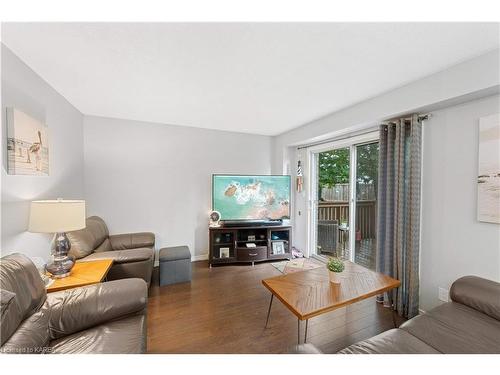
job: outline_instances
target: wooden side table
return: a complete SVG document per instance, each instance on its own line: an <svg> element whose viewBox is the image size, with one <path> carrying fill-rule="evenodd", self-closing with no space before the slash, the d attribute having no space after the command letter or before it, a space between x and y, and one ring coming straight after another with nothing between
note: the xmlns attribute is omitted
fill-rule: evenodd
<svg viewBox="0 0 500 375"><path fill-rule="evenodd" d="M106 276L113 263L113 259L102 259L104 260L86 261L76 262L69 276L59 279L54 279L53 283L46 288L48 293L94 284L102 282Z"/></svg>

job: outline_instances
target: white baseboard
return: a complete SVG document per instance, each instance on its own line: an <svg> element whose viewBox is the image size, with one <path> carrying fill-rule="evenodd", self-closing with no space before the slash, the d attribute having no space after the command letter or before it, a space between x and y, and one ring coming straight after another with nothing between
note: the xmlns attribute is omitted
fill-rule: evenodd
<svg viewBox="0 0 500 375"><path fill-rule="evenodd" d="M191 256L191 261L193 262L205 260L208 260L208 253L204 253L206 254L194 255Z"/></svg>
<svg viewBox="0 0 500 375"><path fill-rule="evenodd" d="M419 309L419 314L424 314L427 312L425 310Z"/></svg>

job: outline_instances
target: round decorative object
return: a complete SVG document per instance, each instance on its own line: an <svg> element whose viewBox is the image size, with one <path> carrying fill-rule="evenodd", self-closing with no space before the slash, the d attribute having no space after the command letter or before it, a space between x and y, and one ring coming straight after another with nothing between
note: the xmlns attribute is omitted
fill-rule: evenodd
<svg viewBox="0 0 500 375"><path fill-rule="evenodd" d="M220 220L221 216L219 212L217 211L212 211L209 216L210 220L210 226L212 227L216 227L220 226Z"/></svg>
<svg viewBox="0 0 500 375"><path fill-rule="evenodd" d="M60 232L55 234L54 238L51 244L52 262L46 265L46 270L51 274L53 278L63 278L69 276L72 269L75 263L74 257L68 254L71 247L71 244L65 232Z"/></svg>

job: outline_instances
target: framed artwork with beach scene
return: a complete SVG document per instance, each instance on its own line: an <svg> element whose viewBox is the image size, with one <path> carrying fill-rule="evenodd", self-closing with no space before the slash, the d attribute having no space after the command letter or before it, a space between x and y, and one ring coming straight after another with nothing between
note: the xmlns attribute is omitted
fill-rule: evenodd
<svg viewBox="0 0 500 375"><path fill-rule="evenodd" d="M7 108L7 142L8 174L19 175L49 176L49 157L48 130L47 126L38 120L15 108Z"/></svg>
<svg viewBox="0 0 500 375"><path fill-rule="evenodd" d="M478 178L477 182L478 186L477 193L478 220L483 222L500 223L500 113L485 117L479 119L479 139Z"/></svg>

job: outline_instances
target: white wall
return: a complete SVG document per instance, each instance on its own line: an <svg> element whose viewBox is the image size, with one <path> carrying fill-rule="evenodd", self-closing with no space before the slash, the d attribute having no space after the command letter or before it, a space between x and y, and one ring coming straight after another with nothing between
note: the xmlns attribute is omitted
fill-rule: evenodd
<svg viewBox="0 0 500 375"><path fill-rule="evenodd" d="M132 121L89 116L84 116L85 191L88 213L102 216L108 224L111 233L142 231L153 231L157 239L157 248L175 245L189 245L193 256L208 253L208 213L211 208L211 174L218 173L270 174L271 144L270 137Z"/></svg>
<svg viewBox="0 0 500 375"><path fill-rule="evenodd" d="M83 115L77 110L7 48L2 44L1 50L2 126L2 168L1 177L2 197L1 248L2 255L14 252L20 252L32 257L40 257L48 261L50 254L50 235L26 232L29 218L29 201L36 199L53 199L59 197L70 199L83 199ZM5 121L6 107L15 107L46 123L49 131L49 177L12 175L7 175L6 138L6 126Z"/></svg>
<svg viewBox="0 0 500 375"><path fill-rule="evenodd" d="M475 275L500 281L500 224L477 222L476 208L478 165L478 140L479 118L500 112L500 96L495 96L432 112L432 118L425 122L424 137L422 232L421 261L421 309L428 310L438 304L438 287L449 288L454 280L465 275Z"/></svg>

